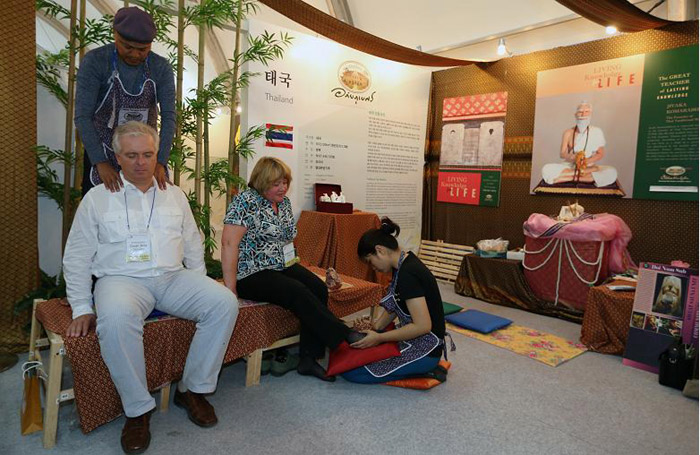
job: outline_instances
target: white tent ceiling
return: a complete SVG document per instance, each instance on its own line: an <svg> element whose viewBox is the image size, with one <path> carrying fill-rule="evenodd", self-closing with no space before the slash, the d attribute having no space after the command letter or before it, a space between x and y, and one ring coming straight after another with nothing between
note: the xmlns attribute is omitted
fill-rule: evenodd
<svg viewBox="0 0 700 455"><path fill-rule="evenodd" d="M412 48L419 48L423 51L457 58L488 61L500 58L496 53L497 40L502 37L506 38L509 50L515 55L607 37L602 27L580 17L553 0L439 0L431 2L423 0L304 0L318 9L342 19L349 15L348 21L354 26L395 43ZM220 67L225 61L222 56L231 55L233 45L230 32L216 32L217 40L209 44L209 52ZM260 12L254 18L314 34L261 4ZM122 0L88 0L88 16L94 18L102 13L115 11L124 4ZM667 19L668 3L689 10L690 17L697 17L697 6L695 0L668 0L653 10L653 14ZM42 20L37 29L38 41L58 39L56 22ZM657 4L658 0L630 0L646 12ZM71 0L56 0L68 7Z"/></svg>

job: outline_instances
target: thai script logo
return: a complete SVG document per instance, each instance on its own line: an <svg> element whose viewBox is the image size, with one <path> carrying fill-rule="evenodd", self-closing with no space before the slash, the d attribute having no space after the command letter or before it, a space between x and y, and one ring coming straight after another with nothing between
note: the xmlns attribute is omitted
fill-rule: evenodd
<svg viewBox="0 0 700 455"><path fill-rule="evenodd" d="M352 100L356 104L359 102L373 102L376 91L369 93L372 81L371 75L365 66L358 62L354 61L346 61L339 66L337 76L341 86L331 89L331 93L337 98L346 98Z"/></svg>

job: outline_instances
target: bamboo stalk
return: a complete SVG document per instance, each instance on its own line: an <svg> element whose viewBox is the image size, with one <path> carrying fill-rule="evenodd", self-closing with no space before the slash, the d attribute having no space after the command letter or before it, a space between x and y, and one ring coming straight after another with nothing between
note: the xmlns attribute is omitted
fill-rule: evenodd
<svg viewBox="0 0 700 455"><path fill-rule="evenodd" d="M204 178L204 199L203 210L204 218L203 222L204 228L204 236L207 240L210 236L211 211L206 209L210 207L210 197L211 191L209 169L210 169L209 136L209 99L204 99L204 106L203 139ZM205 250L205 255L207 259L211 259L211 253L207 247Z"/></svg>
<svg viewBox="0 0 700 455"><path fill-rule="evenodd" d="M202 156L202 149L203 145L202 141L203 131L202 109L198 109L196 119L197 126L196 131L195 170L194 174L195 194L195 199L197 203L201 203L201 178ZM199 38L198 59L197 99L200 101L200 96L204 83L204 64L205 56L206 24L203 24L198 27ZM200 7L204 7L206 0L201 0Z"/></svg>
<svg viewBox="0 0 700 455"><path fill-rule="evenodd" d="M230 106L231 115L230 126L228 150L228 167L230 175L238 175L239 171L239 157L236 153L236 146L235 139L236 133L240 124L240 116L237 111L238 83L239 65L237 59L240 52L241 25L242 17L242 6L243 0L238 0L238 4L236 20L236 34L233 61L234 66L233 73ZM226 208L229 205L233 196L233 188L231 188L231 183L227 181L226 186Z"/></svg>
<svg viewBox="0 0 700 455"><path fill-rule="evenodd" d="M82 185L84 153L84 147L77 128L75 128L75 163L73 187L79 191ZM79 24L81 36L84 36L85 30L86 6L86 0L80 0L80 20ZM81 41L81 47L79 53L79 62L82 62L85 52L85 47Z"/></svg>
<svg viewBox="0 0 700 455"><path fill-rule="evenodd" d="M182 115L183 81L184 59L184 0L178 0L178 36L177 67L176 92L176 123L175 140L180 148L180 152L182 153L183 142L182 137ZM175 162L174 175L174 183L179 186L180 182L180 161Z"/></svg>
<svg viewBox="0 0 700 455"><path fill-rule="evenodd" d="M75 71L75 31L77 11L77 0L71 0L70 34L69 41L68 96L66 109L64 147L64 151L69 157L72 153L74 99ZM72 218L71 201L71 162L64 162L64 171L62 237L62 250L64 250L70 228Z"/></svg>

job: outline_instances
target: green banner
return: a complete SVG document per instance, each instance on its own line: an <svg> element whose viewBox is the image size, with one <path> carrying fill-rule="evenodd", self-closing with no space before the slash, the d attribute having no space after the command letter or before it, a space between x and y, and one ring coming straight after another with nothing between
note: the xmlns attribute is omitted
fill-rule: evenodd
<svg viewBox="0 0 700 455"><path fill-rule="evenodd" d="M480 203L479 205L483 206L498 207L499 205L500 193L501 171L487 171L485 170L480 172L481 174Z"/></svg>
<svg viewBox="0 0 700 455"><path fill-rule="evenodd" d="M645 59L634 185L634 198L668 200L679 200L698 201L698 158L699 154L698 103L698 45L653 53L646 54Z"/></svg>

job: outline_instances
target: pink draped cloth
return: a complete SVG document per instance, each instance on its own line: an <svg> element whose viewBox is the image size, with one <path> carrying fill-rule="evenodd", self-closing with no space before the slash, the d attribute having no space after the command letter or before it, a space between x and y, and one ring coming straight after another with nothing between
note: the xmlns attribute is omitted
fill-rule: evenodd
<svg viewBox="0 0 700 455"><path fill-rule="evenodd" d="M627 250L627 246L632 237L631 231L624 221L617 216L605 213L593 215L586 218L583 217L565 224L545 215L536 213L530 216L523 226L524 234L536 238L557 238L580 242L610 242L610 248L608 264L610 272L621 273L634 266L631 256Z"/></svg>

